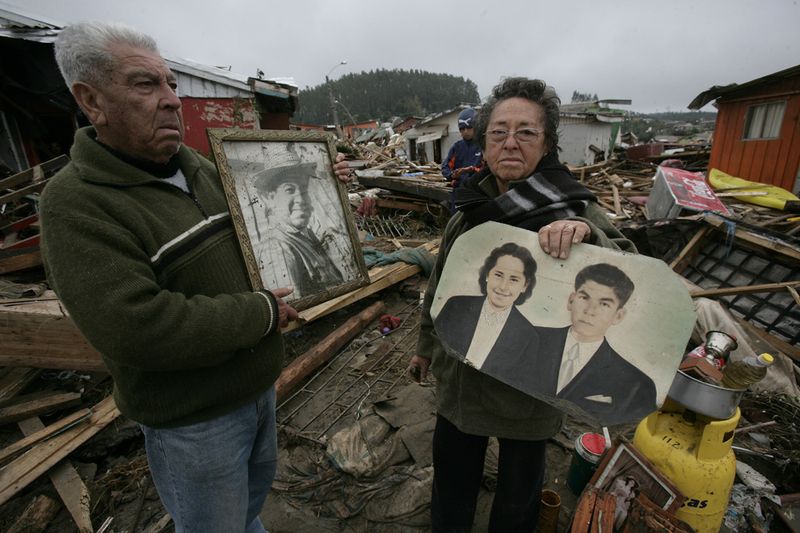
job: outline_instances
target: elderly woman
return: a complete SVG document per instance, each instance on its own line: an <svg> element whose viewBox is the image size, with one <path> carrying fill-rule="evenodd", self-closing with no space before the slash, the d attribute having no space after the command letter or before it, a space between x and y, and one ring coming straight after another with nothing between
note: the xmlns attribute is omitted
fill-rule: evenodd
<svg viewBox="0 0 800 533"><path fill-rule="evenodd" d="M410 367L419 379L425 379L430 363L437 380L437 419L433 442L434 472L431 510L433 531L470 531L481 480L488 436L497 436L500 446L497 487L490 517L489 531L533 531L537 523L545 465L545 441L560 431L564 415L554 407L530 397L447 354L434 330L429 310L450 249L457 237L469 229L487 221L496 221L538 232L539 243L544 252L555 258L566 259L572 246L584 242L607 247L635 251L634 247L611 225L592 194L576 181L557 156L558 144L559 100L553 90L540 80L508 78L495 88L480 113L476 133L482 145L487 167L458 189L455 213L445 230L436 267L429 282L424 302L418 352L411 360ZM561 357L554 353L537 357Z"/></svg>
<svg viewBox="0 0 800 533"><path fill-rule="evenodd" d="M479 271L477 280L482 296L459 295L448 298L435 320L435 328L439 339L467 364L493 375L502 375L535 357L538 346L538 336L533 326L516 307L530 298L535 284L536 263L528 249L512 241L492 250Z"/></svg>

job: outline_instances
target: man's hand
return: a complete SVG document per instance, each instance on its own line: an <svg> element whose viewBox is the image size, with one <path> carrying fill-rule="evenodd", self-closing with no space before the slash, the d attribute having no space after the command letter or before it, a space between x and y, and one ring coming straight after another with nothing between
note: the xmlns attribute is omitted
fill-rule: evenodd
<svg viewBox="0 0 800 533"><path fill-rule="evenodd" d="M341 153L337 153L336 162L333 166L334 173L339 180L344 183L348 183L352 180L351 170L348 163L345 160L345 155Z"/></svg>
<svg viewBox="0 0 800 533"><path fill-rule="evenodd" d="M414 354L411 359L407 369L407 373L415 382L420 383L427 379L428 369L430 365L430 360Z"/></svg>
<svg viewBox="0 0 800 533"><path fill-rule="evenodd" d="M278 310L279 314L278 323L279 327L283 328L287 326L289 322L296 320L299 316L296 310L285 302L282 298L289 295L293 292L293 288L278 288L270 291L275 297L278 304Z"/></svg>
<svg viewBox="0 0 800 533"><path fill-rule="evenodd" d="M539 229L538 234L539 243L544 252L555 258L566 259L569 255L572 245L579 243L586 239L591 233L589 226L584 222L572 220L558 220Z"/></svg>

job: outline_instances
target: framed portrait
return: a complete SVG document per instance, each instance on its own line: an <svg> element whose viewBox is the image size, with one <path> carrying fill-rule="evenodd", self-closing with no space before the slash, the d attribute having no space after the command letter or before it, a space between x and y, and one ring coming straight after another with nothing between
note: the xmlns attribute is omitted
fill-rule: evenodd
<svg viewBox="0 0 800 533"><path fill-rule="evenodd" d="M613 495L617 498L617 514L627 513L633 500L642 495L659 507L669 513L675 513L686 498L669 479L664 476L627 440L619 437L605 454L588 484Z"/></svg>
<svg viewBox="0 0 800 533"><path fill-rule="evenodd" d="M369 278L345 192L333 170L336 153L332 137L325 133L273 130L208 129L208 135L253 290L292 287L294 292L283 299L299 311L367 284Z"/></svg>

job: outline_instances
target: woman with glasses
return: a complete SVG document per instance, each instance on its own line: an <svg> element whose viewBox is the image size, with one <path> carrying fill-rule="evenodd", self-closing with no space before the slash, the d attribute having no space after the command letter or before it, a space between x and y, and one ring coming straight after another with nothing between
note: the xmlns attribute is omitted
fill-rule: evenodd
<svg viewBox="0 0 800 533"><path fill-rule="evenodd" d="M489 523L489 532L535 531L545 467L545 441L560 431L564 413L491 377L447 354L435 331L430 312L438 281L454 241L465 231L487 221L495 221L537 232L541 249L554 258L565 259L573 246L583 242L635 252L635 247L612 226L593 194L580 184L558 158L559 100L555 92L542 81L510 77L495 87L487 103L481 108L475 132L483 149L486 167L456 190L456 213L449 221L442 240L439 256L425 295L417 353L409 364L414 378L425 379L431 360L437 381L437 418L433 444L434 474L431 509L433 532L467 532L471 529L481 480L488 437L495 436L499 442L498 480Z"/></svg>

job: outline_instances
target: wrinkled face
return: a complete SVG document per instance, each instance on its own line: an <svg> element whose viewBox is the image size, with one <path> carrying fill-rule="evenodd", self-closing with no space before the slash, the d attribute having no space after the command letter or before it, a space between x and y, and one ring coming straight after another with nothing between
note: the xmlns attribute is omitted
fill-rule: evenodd
<svg viewBox="0 0 800 533"><path fill-rule="evenodd" d="M581 285L576 291L570 294L567 307L570 313L573 333L579 342L595 342L601 340L610 326L617 324L625 317L625 309L620 307L620 303L612 288L590 280Z"/></svg>
<svg viewBox="0 0 800 533"><path fill-rule="evenodd" d="M272 192L268 196L269 203L272 214L280 221L288 224L296 229L302 229L306 227L309 221L311 214L311 208L307 188L307 184L300 184L292 181L288 181L281 184Z"/></svg>
<svg viewBox="0 0 800 533"><path fill-rule="evenodd" d="M488 272L486 285L488 302L495 311L500 311L511 307L519 296L527 289L528 283L524 275L524 263L519 259L510 255L505 255L498 258L496 265Z"/></svg>
<svg viewBox="0 0 800 533"><path fill-rule="evenodd" d="M98 133L98 139L111 147L138 158L161 163L167 162L178 150L183 139L184 131L181 103L175 91L177 86L174 76L160 55L150 50L120 45L112 45L111 50L118 60L117 67L111 74L109 82L102 87L93 88L97 91L97 104L101 111L94 123Z"/></svg>
<svg viewBox="0 0 800 533"><path fill-rule="evenodd" d="M547 152L544 135L545 119L543 106L523 98L514 97L500 101L491 113L487 126L486 146L484 152L485 160L496 179L501 192L508 191L508 182L526 178L531 175L540 161ZM487 132L495 130L514 132L522 128L537 130L540 134L531 142L519 142L512 133L500 142L493 142Z"/></svg>
<svg viewBox="0 0 800 533"><path fill-rule="evenodd" d="M474 137L474 128L468 128L460 127L459 130L462 138L466 141L471 141Z"/></svg>

